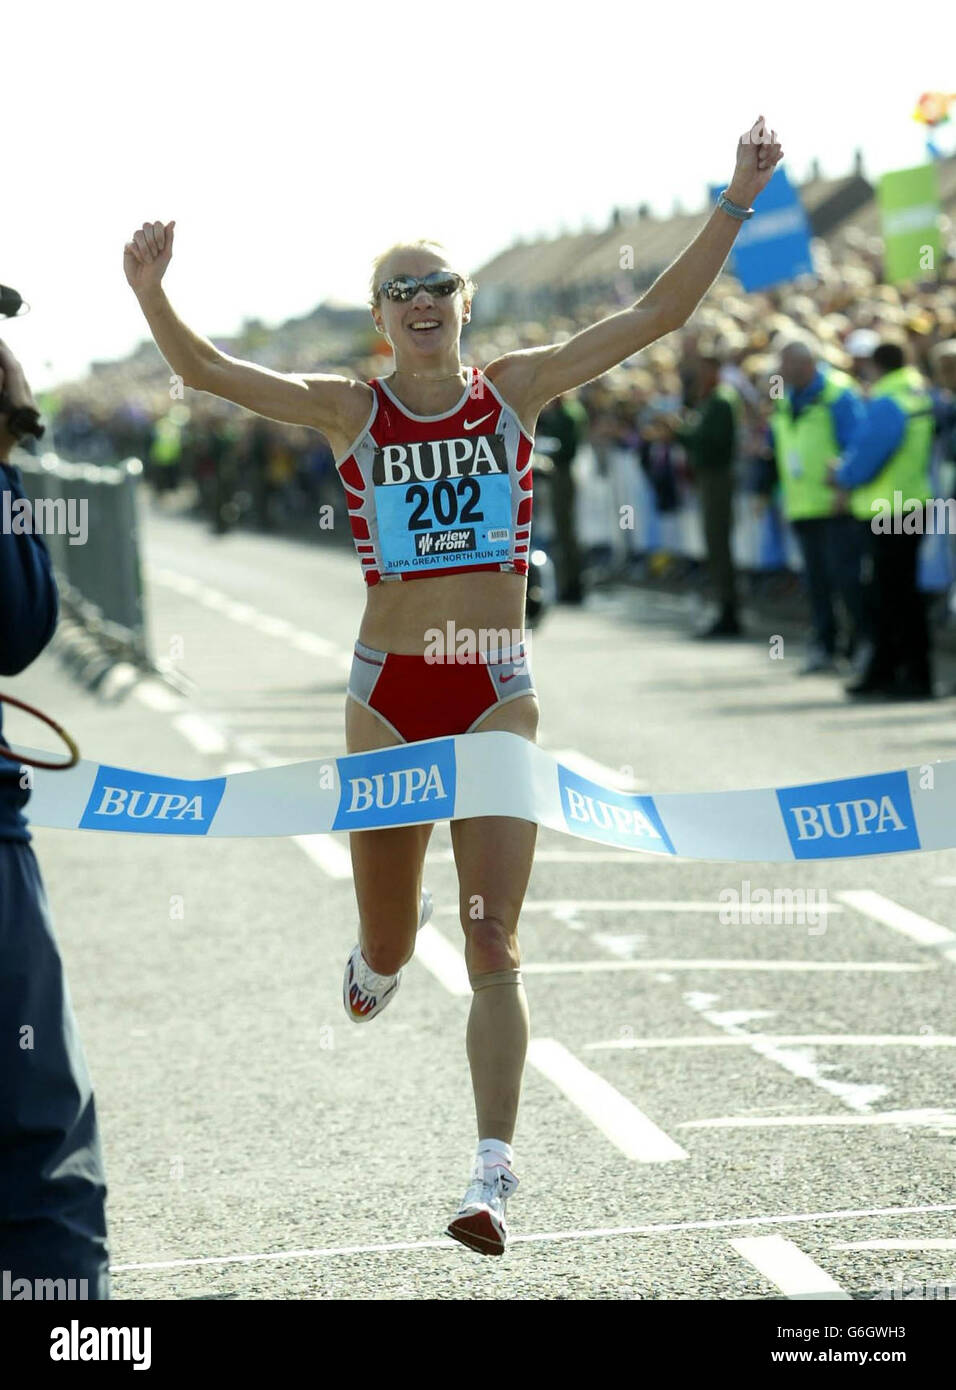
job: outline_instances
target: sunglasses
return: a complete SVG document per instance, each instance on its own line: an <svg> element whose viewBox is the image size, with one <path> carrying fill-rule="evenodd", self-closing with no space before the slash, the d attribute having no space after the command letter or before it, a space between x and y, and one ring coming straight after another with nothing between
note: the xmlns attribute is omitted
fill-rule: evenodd
<svg viewBox="0 0 956 1390"><path fill-rule="evenodd" d="M417 278L406 275L400 275L380 284L378 294L384 293L391 302L408 302L422 287L436 297L447 297L464 288L465 283L462 277L454 272L442 271L434 271L422 278Z"/></svg>

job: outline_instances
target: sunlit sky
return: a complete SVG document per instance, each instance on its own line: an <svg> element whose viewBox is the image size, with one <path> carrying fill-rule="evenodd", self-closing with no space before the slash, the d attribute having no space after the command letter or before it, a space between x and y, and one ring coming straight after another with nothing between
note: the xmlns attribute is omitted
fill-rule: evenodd
<svg viewBox="0 0 956 1390"><path fill-rule="evenodd" d="M507 0L452 6L439 0L235 3L48 3L6 6L2 27L3 197L0 213L0 283L14 286L32 306L31 314L0 326L37 388L82 374L90 360L123 356L149 332L122 272L123 244L146 219L177 220L175 253L164 283L178 314L207 337L228 336L248 317L274 324L308 312L323 299L362 304L373 255L401 236L438 238L472 271L515 239L606 225L611 208L647 202L659 214L702 206L708 183L730 180L738 137L761 112L779 132L790 177L799 182L816 156L826 176L847 173L859 145L869 176L925 162L924 128L910 118L922 90L956 90L956 28L951 4L930 0L891 20L869 6L809 1L788 11L778 6L628 5L600 0L558 7ZM938 136L947 152L956 146L952 122Z"/></svg>

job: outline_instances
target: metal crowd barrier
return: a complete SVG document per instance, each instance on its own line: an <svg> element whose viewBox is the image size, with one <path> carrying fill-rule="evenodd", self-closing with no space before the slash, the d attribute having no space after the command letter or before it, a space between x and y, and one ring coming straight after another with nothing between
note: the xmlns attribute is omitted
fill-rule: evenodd
<svg viewBox="0 0 956 1390"><path fill-rule="evenodd" d="M34 510L34 527L42 534L54 564L63 612L75 620L110 653L138 664L150 665L141 574L136 488L144 470L141 461L132 457L116 465L68 463L51 452L38 457L19 452L15 462L24 479L24 493ZM85 513L85 538L81 537L80 522ZM37 502L43 499L42 517L37 517Z"/></svg>

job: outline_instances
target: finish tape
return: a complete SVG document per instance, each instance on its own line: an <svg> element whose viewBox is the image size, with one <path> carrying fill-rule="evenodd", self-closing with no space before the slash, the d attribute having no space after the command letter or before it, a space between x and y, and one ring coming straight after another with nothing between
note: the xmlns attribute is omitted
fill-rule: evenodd
<svg viewBox="0 0 956 1390"><path fill-rule="evenodd" d="M839 859L956 847L956 759L918 767L773 789L654 795L621 791L585 777L517 734L495 731L434 739L374 751L199 780L180 779L81 760L71 771L32 771L33 793L26 812L35 826L149 834L260 838L383 828L485 816L512 816L606 846L691 859L743 862Z"/></svg>

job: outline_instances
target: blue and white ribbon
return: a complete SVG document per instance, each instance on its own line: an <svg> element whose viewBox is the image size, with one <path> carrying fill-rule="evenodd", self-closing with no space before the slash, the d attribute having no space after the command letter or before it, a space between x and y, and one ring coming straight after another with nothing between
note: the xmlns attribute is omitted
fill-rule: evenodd
<svg viewBox="0 0 956 1390"><path fill-rule="evenodd" d="M359 830L488 816L515 817L607 846L692 859L739 862L764 862L848 858L956 847L956 759L892 771L779 788L658 795L622 791L582 776L524 738L505 732L484 732L401 745L382 750L198 780L181 779L83 760L69 772L33 772L33 794L26 810L34 826L148 834L260 838Z"/></svg>

